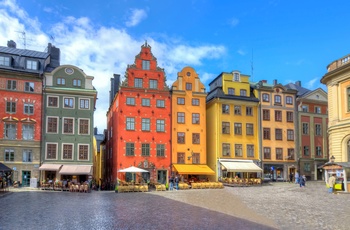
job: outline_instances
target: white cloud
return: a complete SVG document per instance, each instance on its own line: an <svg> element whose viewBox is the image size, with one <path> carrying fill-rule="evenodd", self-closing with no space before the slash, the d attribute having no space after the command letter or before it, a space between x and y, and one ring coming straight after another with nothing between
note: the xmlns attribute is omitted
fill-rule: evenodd
<svg viewBox="0 0 350 230"><path fill-rule="evenodd" d="M246 52L244 50L240 49L236 52L239 54L243 56L247 55L246 54Z"/></svg>
<svg viewBox="0 0 350 230"><path fill-rule="evenodd" d="M170 85L176 80L177 74L185 65L200 66L204 59L216 59L225 54L226 50L224 46L206 45L199 46L179 45L178 39L164 39L166 42L157 41L149 37L140 37L134 38L123 29L109 28L94 25L92 21L85 17L81 18L77 18L70 16L64 18L61 22L51 25L51 31L45 31L47 34L42 31L38 20L30 18L27 13L15 5L13 1L8 1L10 6L6 6L2 3L3 7L0 11L0 45L5 46L8 40L12 39L16 41L18 49L23 47L16 31L29 31L27 34L39 44L41 48L33 47L27 47L27 49L33 49L39 51L44 51L50 41L50 36L54 37L53 45L61 49L61 65L66 64L74 65L82 69L87 75L94 76L93 84L98 92L98 97L94 119L94 126L98 127L100 134L106 127L106 114L109 104L110 77L111 79L114 73L119 74L123 77L128 64L133 64L136 56L140 51L146 39L151 46L153 55L157 58L159 67L164 68L167 76L167 84ZM201 80L204 84L211 75L205 73L201 76ZM32 30L30 29L33 21L35 26ZM20 12L21 17L14 11Z"/></svg>
<svg viewBox="0 0 350 230"><path fill-rule="evenodd" d="M141 21L147 17L147 14L145 10L141 9L131 9L131 14L127 22L126 21L126 26L128 27L132 27L138 25Z"/></svg>
<svg viewBox="0 0 350 230"><path fill-rule="evenodd" d="M319 81L320 83L319 78L316 77L316 78L311 79L310 81L306 82L306 84L305 88L312 89L316 88L315 87L315 83L319 83Z"/></svg>
<svg viewBox="0 0 350 230"><path fill-rule="evenodd" d="M239 24L239 20L237 18L233 18L229 20L229 24L234 27L238 25Z"/></svg>

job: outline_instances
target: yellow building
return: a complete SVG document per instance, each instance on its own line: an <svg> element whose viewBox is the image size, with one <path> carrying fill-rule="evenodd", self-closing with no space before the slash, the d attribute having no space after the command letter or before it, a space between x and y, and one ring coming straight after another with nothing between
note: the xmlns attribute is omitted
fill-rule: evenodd
<svg viewBox="0 0 350 230"><path fill-rule="evenodd" d="M264 180L287 181L291 173L295 174L298 166L297 163L298 149L296 149L296 129L297 125L296 108L296 95L297 91L292 89L287 88L277 83L277 80L274 80L273 84L269 84L265 81L261 81L255 85L255 95L260 99L261 129L261 141L262 165L264 172Z"/></svg>
<svg viewBox="0 0 350 230"><path fill-rule="evenodd" d="M201 179L205 179L210 175L215 173L207 165L206 138L206 98L207 94L203 85L194 69L190 67L185 67L178 74L177 80L172 84L172 167L173 174L181 174L185 180L191 180L191 178Z"/></svg>
<svg viewBox="0 0 350 230"><path fill-rule="evenodd" d="M97 128L94 129L93 148L93 179L95 184L99 189L101 186L103 181L104 175L104 152L105 146L104 141L105 137L104 134L97 134Z"/></svg>
<svg viewBox="0 0 350 230"><path fill-rule="evenodd" d="M258 107L259 101L252 92L249 81L249 76L241 74L238 70L230 73L222 73L209 84L210 90L208 94L206 105L207 123L207 153L209 167L215 169L216 175L209 178L212 180L217 180L221 178L237 176L241 178L254 177L260 177L261 169L258 165L260 161L259 154Z"/></svg>

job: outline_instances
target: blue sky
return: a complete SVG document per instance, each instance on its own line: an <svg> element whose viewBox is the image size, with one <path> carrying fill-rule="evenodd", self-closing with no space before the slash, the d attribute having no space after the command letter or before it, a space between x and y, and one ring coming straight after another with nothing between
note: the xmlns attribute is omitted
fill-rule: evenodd
<svg viewBox="0 0 350 230"><path fill-rule="evenodd" d="M0 45L5 47L9 39L16 41L18 48L24 48L23 31L26 36L26 49L44 51L49 41L61 50L61 64L70 64L78 66L86 73L95 77L93 83L98 91L97 109L95 113L95 124L101 133L106 126L106 112L109 106L108 97L110 79L114 73L124 75L127 65L133 64L135 55L139 53L141 45L146 41L152 46L152 51L160 67L165 69L168 86L172 84L183 67L190 66L195 69L208 90L208 83L222 72L241 71L241 73L251 75L251 81L267 80L270 84L276 78L281 85L301 80L303 86L310 89L325 88L319 81L326 72L326 68L329 63L350 53L350 31L348 27L350 2L341 0L334 3L324 0L315 1L255 0L238 1L196 0L132 0L100 1L86 0L82 1L62 0L0 0Z"/></svg>

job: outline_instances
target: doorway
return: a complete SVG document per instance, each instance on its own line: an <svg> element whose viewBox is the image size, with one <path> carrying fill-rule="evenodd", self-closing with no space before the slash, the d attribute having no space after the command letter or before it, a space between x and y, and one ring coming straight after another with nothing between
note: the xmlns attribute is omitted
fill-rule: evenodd
<svg viewBox="0 0 350 230"><path fill-rule="evenodd" d="M165 170L158 170L157 177L157 182L162 184L166 184L167 182L167 171Z"/></svg>
<svg viewBox="0 0 350 230"><path fill-rule="evenodd" d="M31 171L22 171L22 185L23 187L27 187L30 186Z"/></svg>

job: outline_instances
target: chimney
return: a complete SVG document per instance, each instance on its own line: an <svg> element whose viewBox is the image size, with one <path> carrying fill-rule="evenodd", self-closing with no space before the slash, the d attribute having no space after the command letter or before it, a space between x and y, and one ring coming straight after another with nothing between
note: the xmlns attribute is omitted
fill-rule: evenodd
<svg viewBox="0 0 350 230"><path fill-rule="evenodd" d="M54 45L53 47L51 43L48 43L48 53L49 53L51 57L50 66L55 68L56 67L60 66L60 49L55 47Z"/></svg>
<svg viewBox="0 0 350 230"><path fill-rule="evenodd" d="M295 85L296 83L296 85L301 87L301 81L296 81Z"/></svg>
<svg viewBox="0 0 350 230"><path fill-rule="evenodd" d="M262 80L263 83L267 83L267 80Z"/></svg>
<svg viewBox="0 0 350 230"><path fill-rule="evenodd" d="M98 128L96 127L94 127L94 135L97 135L98 131Z"/></svg>
<svg viewBox="0 0 350 230"><path fill-rule="evenodd" d="M10 48L16 48L16 44L13 40L9 40L7 43L7 46Z"/></svg>
<svg viewBox="0 0 350 230"><path fill-rule="evenodd" d="M274 79L273 81L273 85L277 85L277 79Z"/></svg>

